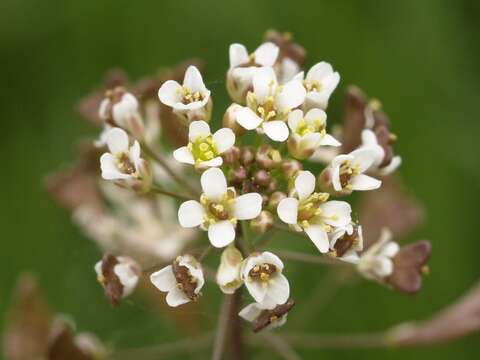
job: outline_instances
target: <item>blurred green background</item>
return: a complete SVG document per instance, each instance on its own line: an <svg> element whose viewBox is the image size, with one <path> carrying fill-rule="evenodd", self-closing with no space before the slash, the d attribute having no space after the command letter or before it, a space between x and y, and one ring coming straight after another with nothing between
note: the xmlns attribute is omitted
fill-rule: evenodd
<svg viewBox="0 0 480 360"><path fill-rule="evenodd" d="M96 133L73 111L77 101L100 83L106 70L114 66L121 66L135 79L192 56L206 60L206 84L213 92L217 122L227 102L223 78L228 65L228 44L239 41L252 50L261 42L264 31L270 28L293 32L296 40L308 49L307 66L322 60L330 61L343 78L331 101L329 120L332 124L341 114L343 92L348 84L358 84L370 95L380 98L400 139L396 148L405 160L400 172L413 194L422 200L428 213L427 223L410 239L427 238L433 241L434 252L430 263L431 273L422 292L414 297L406 297L362 280L344 288L329 305L315 316L308 329L327 333L381 330L402 320L422 319L451 302L479 278L478 204L480 199L480 164L477 138L480 131L478 114L480 71L480 3L476 1L437 0L427 1L212 1L168 1L86 0L79 1L1 0L0 5L0 97L2 176L0 191L0 217L2 245L0 267L0 314L5 314L16 278L21 271L30 270L36 274L52 307L75 318L79 330L89 330L98 334L106 342L121 347L148 345L168 341L178 336L172 321L154 315L140 298L134 298L114 311L105 300L91 267L101 254L71 223L68 214L53 203L42 188L43 175L65 165L75 157L74 142L78 137ZM300 352L305 359L415 359L420 356L430 359L470 358L479 352L480 335L476 335L448 345L408 350L329 350ZM311 293L312 286L325 276L324 268L291 266L287 270L293 294L299 302ZM212 287L198 317L201 328L214 328L218 300L209 302L219 292ZM258 352L255 358L275 358Z"/></svg>

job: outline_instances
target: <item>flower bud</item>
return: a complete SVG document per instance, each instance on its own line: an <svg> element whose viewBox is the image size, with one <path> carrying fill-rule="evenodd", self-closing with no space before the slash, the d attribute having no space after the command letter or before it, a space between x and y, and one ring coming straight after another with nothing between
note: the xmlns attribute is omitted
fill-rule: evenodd
<svg viewBox="0 0 480 360"><path fill-rule="evenodd" d="M288 196L284 193L279 191L276 191L270 195L268 202L268 208L273 211L276 211L277 208L279 203Z"/></svg>
<svg viewBox="0 0 480 360"><path fill-rule="evenodd" d="M274 219L273 220L273 215L269 211L263 210L260 214L259 216L252 220L251 219L250 225L252 229L253 230L257 233L262 234L272 228Z"/></svg>
<svg viewBox="0 0 480 360"><path fill-rule="evenodd" d="M269 145L263 145L259 147L256 153L256 161L258 166L266 170L271 170L275 168L280 164L282 159L280 152Z"/></svg>
<svg viewBox="0 0 480 360"><path fill-rule="evenodd" d="M229 179L233 184L238 185L242 183L243 181L247 179L248 174L246 170L243 166L238 166L230 170L229 175Z"/></svg>
<svg viewBox="0 0 480 360"><path fill-rule="evenodd" d="M233 294L243 283L240 276L240 272L241 266L243 259L241 252L232 244L224 250L221 256L220 264L216 275L216 279L217 283L222 291L226 294Z"/></svg>
<svg viewBox="0 0 480 360"><path fill-rule="evenodd" d="M297 159L302 160L306 159L310 157L314 154L318 147L318 145L314 143L311 144L304 141L302 143L302 139L295 136L290 136L287 143L288 150L291 156Z"/></svg>
<svg viewBox="0 0 480 360"><path fill-rule="evenodd" d="M326 193L339 195L339 193L335 191L333 187L332 180L332 170L330 166L327 166L317 177L317 185L319 189L323 192L327 192ZM347 189L344 190L347 191Z"/></svg>
<svg viewBox="0 0 480 360"><path fill-rule="evenodd" d="M224 164L229 165L233 165L237 163L239 161L240 157L240 149L236 146L232 146L232 147L223 153L222 152L222 156Z"/></svg>
<svg viewBox="0 0 480 360"><path fill-rule="evenodd" d="M272 179L270 173L265 170L258 170L254 175L253 180L256 185L263 187L267 187L271 181Z"/></svg>
<svg viewBox="0 0 480 360"><path fill-rule="evenodd" d="M240 162L245 166L249 166L255 159L255 153L253 147L249 146L244 146L246 147L242 147L240 153Z"/></svg>
<svg viewBox="0 0 480 360"><path fill-rule="evenodd" d="M303 169L303 165L298 161L293 159L288 159L290 160L283 161L281 165L281 169L283 176L287 179L293 178L296 174L299 171Z"/></svg>
<svg viewBox="0 0 480 360"><path fill-rule="evenodd" d="M234 132L237 136L241 136L246 133L246 129L239 125L236 120L236 113L238 109L243 108L239 105L234 103L228 107L224 115L223 120L223 127L229 128L234 131Z"/></svg>

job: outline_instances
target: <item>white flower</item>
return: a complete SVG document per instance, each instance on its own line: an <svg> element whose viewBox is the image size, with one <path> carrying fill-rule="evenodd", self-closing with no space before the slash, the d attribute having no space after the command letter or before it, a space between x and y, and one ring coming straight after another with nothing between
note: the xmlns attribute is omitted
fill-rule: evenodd
<svg viewBox="0 0 480 360"><path fill-rule="evenodd" d="M315 176L309 171L300 171L295 179L293 197L289 197L282 200L277 207L277 212L280 219L291 226L296 231L304 231L316 246L320 252L325 253L329 250L329 242L328 233L332 232L335 228L348 225L351 221L351 208L348 203L341 201L327 201L330 194L314 192L315 188Z"/></svg>
<svg viewBox="0 0 480 360"><path fill-rule="evenodd" d="M277 256L270 252L263 252L261 253L254 253L244 260L241 272L241 276L251 296L265 308L272 308L279 304L283 304L288 300L290 293L290 287L287 279L282 273L284 267L283 263Z"/></svg>
<svg viewBox="0 0 480 360"><path fill-rule="evenodd" d="M158 92L159 99L164 104L171 107L175 110L182 112L192 110L197 110L206 106L210 98L210 92L206 87L204 83L200 71L194 66L189 66L185 73L183 84L181 85L177 82L173 80L169 80L162 84Z"/></svg>
<svg viewBox="0 0 480 360"><path fill-rule="evenodd" d="M127 134L123 129L117 128L111 128L105 136L105 141L108 147L109 152L102 155L100 159L103 180L117 180L138 179L140 175L139 169L141 160L140 155L140 146L138 142L134 141L133 145L129 147L129 139Z"/></svg>
<svg viewBox="0 0 480 360"><path fill-rule="evenodd" d="M400 156L393 156L390 161L386 166L381 166L384 162L386 156L384 148L379 144L376 134L372 130L368 129L364 129L361 134L362 140L362 146L359 148L366 148L371 149L374 155L374 160L373 167L377 170L380 175L384 176L388 175L392 173L400 166L402 161Z"/></svg>
<svg viewBox="0 0 480 360"><path fill-rule="evenodd" d="M283 85L279 85L277 81L276 76L272 68L263 67L257 70L253 78L253 92L249 92L247 96L247 106L242 108L237 111L237 122L243 127L248 130L256 129L260 127L271 140L278 141L284 141L288 138L289 132L285 121L291 110L299 106L304 102L306 91L299 80L293 80Z"/></svg>
<svg viewBox="0 0 480 360"><path fill-rule="evenodd" d="M291 155L299 159L305 159L309 157L321 146L333 146L337 147L341 145L333 136L326 133L326 123L327 115L323 110L315 108L310 110L304 115L303 111L298 109L291 112L288 117L288 124L292 133L287 143Z"/></svg>
<svg viewBox="0 0 480 360"><path fill-rule="evenodd" d="M332 66L326 62L319 62L310 69L304 80L304 73L302 72L295 76L295 79L303 80L303 83L307 91L306 100L306 104L307 108L319 107L323 109L326 109L328 105L328 100L340 81L340 76L338 72L334 72Z"/></svg>
<svg viewBox="0 0 480 360"><path fill-rule="evenodd" d="M128 257L122 256L114 257L111 255L107 255L116 260L114 260L115 265L113 265L113 269L103 269L104 265L103 260L96 263L94 268L98 279L101 284L105 284L109 281L112 281L107 273L112 270L122 285L121 297L124 298L132 294L138 283L141 272L140 268L134 260Z"/></svg>
<svg viewBox="0 0 480 360"><path fill-rule="evenodd" d="M196 300L201 295L200 292L204 284L204 278L203 271L200 264L193 256L188 255L184 255L178 257L172 264L156 272L151 274L150 279L153 285L163 292L167 292L166 302L169 306L174 307Z"/></svg>
<svg viewBox="0 0 480 360"><path fill-rule="evenodd" d="M142 138L144 134L144 126L143 121L139 113L139 105L138 101L134 95L125 91L123 88L119 87L111 91L107 92L107 97L100 102L99 113L99 117L104 120L129 131L136 138Z"/></svg>
<svg viewBox="0 0 480 360"><path fill-rule="evenodd" d="M259 46L253 53L249 55L247 49L242 44L231 44L229 50L230 67L227 76L227 89L233 100L241 104L245 104L245 98L248 91L252 84L252 79L259 66L272 67L275 63L278 57L279 49L276 45L270 42L266 42Z"/></svg>
<svg viewBox="0 0 480 360"><path fill-rule="evenodd" d="M222 171L218 168L210 168L203 173L201 177L201 184L203 192L199 202L194 200L190 200L182 203L178 211L178 218L181 226L188 228L200 226L203 229L208 231L208 236L212 245L219 248L224 247L231 243L235 238L235 228L238 220L249 220L255 218L260 214L262 207L262 196L257 193L248 193L237 197L236 193L234 188L227 188L227 181Z"/></svg>
<svg viewBox="0 0 480 360"><path fill-rule="evenodd" d="M392 240L392 233L387 229L383 229L379 240L368 248L361 256L357 266L359 272L369 279L382 279L392 274L394 269L392 258L399 252L400 248L398 244Z"/></svg>
<svg viewBox="0 0 480 360"><path fill-rule="evenodd" d="M345 155L338 155L331 161L330 170L331 181L335 191L345 193L349 193L354 190L359 191L364 191L378 189L381 185L381 181L364 174L368 170L371 168L375 160L375 151L369 148L362 148Z"/></svg>
<svg viewBox="0 0 480 360"><path fill-rule="evenodd" d="M363 234L361 226L352 223L343 227L339 227L329 234L330 248L334 256L344 261L352 263L357 263L359 259L358 252L363 251Z"/></svg>
<svg viewBox="0 0 480 360"><path fill-rule="evenodd" d="M248 321L254 323L254 333L264 329L269 330L280 327L286 323L288 313L292 308L294 304L293 300L289 300L287 303L278 305L273 308L270 308L262 304L256 303L252 303L248 305L239 312L239 316Z"/></svg>
<svg viewBox="0 0 480 360"><path fill-rule="evenodd" d="M219 267L216 275L216 279L217 283L222 291L226 294L232 294L244 283L241 279L240 273L243 257L240 251L231 244L224 250L221 256L220 266Z"/></svg>
<svg viewBox="0 0 480 360"><path fill-rule="evenodd" d="M199 168L214 167L221 166L223 162L221 154L231 148L235 142L235 135L231 129L227 128L223 128L217 131L212 135L208 124L204 121L193 121L189 127L189 142L187 146L184 146L174 151L173 155L176 160L180 162L194 165Z"/></svg>

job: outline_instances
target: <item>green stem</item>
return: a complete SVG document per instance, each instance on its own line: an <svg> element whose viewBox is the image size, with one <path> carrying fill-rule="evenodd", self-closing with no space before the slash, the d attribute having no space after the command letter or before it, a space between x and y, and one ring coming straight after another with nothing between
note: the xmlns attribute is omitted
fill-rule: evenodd
<svg viewBox="0 0 480 360"><path fill-rule="evenodd" d="M168 191L161 188L155 185L152 185L150 192L157 194L168 196L182 201L191 200L191 198L186 196Z"/></svg>
<svg viewBox="0 0 480 360"><path fill-rule="evenodd" d="M181 177L177 174L175 172L169 165L162 156L154 152L144 141L141 145L144 152L161 166L176 183L185 189L193 196L197 196L198 192L187 182Z"/></svg>

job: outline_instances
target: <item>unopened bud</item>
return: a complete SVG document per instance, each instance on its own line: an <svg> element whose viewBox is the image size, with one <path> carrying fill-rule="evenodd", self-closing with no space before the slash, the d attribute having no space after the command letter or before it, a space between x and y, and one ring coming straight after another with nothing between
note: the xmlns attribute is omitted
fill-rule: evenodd
<svg viewBox="0 0 480 360"><path fill-rule="evenodd" d="M303 165L298 161L293 159L291 159L284 161L281 165L281 170L283 175L285 179L289 179L294 177L297 173L303 169Z"/></svg>
<svg viewBox="0 0 480 360"><path fill-rule="evenodd" d="M221 256L220 264L217 272L216 279L217 283L222 291L226 294L233 294L242 284L242 282L240 274L241 266L243 259L241 252L232 244L226 247Z"/></svg>
<svg viewBox="0 0 480 360"><path fill-rule="evenodd" d="M265 170L258 170L254 175L253 180L255 184L259 186L266 187L268 186L272 179L270 173Z"/></svg>
<svg viewBox="0 0 480 360"><path fill-rule="evenodd" d="M266 170L271 170L275 168L280 164L282 160L280 152L269 145L263 145L259 147L256 153L256 161L258 165L262 168Z"/></svg>
<svg viewBox="0 0 480 360"><path fill-rule="evenodd" d="M255 154L254 149L250 146L244 146L246 147L242 147L240 153L240 162L245 166L249 166L255 159Z"/></svg>
<svg viewBox="0 0 480 360"><path fill-rule="evenodd" d="M278 188L278 180L276 178L272 178L267 187L266 186L266 191L267 193L271 193L277 190Z"/></svg>
<svg viewBox="0 0 480 360"><path fill-rule="evenodd" d="M237 121L236 120L236 114L239 109L243 107L237 104L231 104L227 109L224 115L223 120L223 127L230 128L237 136L241 136L246 133L246 129L239 125Z"/></svg>
<svg viewBox="0 0 480 360"><path fill-rule="evenodd" d="M305 142L303 142L299 139L292 135L287 141L287 145L289 152L291 156L297 159L302 160L306 159L312 156L318 148L317 144L309 144L310 146L305 145Z"/></svg>
<svg viewBox="0 0 480 360"><path fill-rule="evenodd" d="M274 191L270 196L268 202L268 208L273 211L276 211L277 208L279 203L288 196L284 193L279 191Z"/></svg>
<svg viewBox="0 0 480 360"><path fill-rule="evenodd" d="M234 184L240 184L245 180L247 179L248 174L246 170L243 166L238 166L230 170L229 175L229 180Z"/></svg>
<svg viewBox="0 0 480 360"><path fill-rule="evenodd" d="M232 146L232 147L223 153L222 156L225 165L233 165L237 163L239 161L240 157L240 150L237 146Z"/></svg>
<svg viewBox="0 0 480 360"><path fill-rule="evenodd" d="M260 214L259 216L252 220L251 219L250 225L253 231L257 233L262 234L272 228L274 219L272 213L266 210L263 210Z"/></svg>

